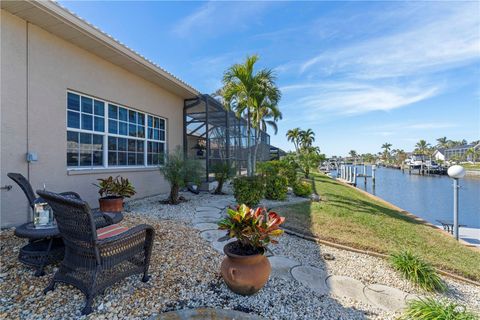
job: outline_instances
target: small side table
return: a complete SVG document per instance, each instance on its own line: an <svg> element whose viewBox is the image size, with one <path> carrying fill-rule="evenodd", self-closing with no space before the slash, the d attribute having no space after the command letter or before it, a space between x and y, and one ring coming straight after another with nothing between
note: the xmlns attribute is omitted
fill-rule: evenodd
<svg viewBox="0 0 480 320"><path fill-rule="evenodd" d="M63 259L64 253L64 244L57 227L39 229L34 227L33 222L28 222L16 228L14 234L19 237L29 239L29 243L20 249L19 256L19 261L25 264L36 267L35 276L44 276L44 267L48 264L59 262Z"/></svg>

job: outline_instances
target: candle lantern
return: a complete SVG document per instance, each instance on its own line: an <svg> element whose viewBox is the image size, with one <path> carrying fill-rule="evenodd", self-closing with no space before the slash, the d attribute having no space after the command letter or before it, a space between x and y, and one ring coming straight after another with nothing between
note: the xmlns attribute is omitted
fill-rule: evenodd
<svg viewBox="0 0 480 320"><path fill-rule="evenodd" d="M55 224L53 215L53 211L52 209L45 200L41 198L37 198L34 202L34 227L39 229L44 228L50 228L54 226Z"/></svg>

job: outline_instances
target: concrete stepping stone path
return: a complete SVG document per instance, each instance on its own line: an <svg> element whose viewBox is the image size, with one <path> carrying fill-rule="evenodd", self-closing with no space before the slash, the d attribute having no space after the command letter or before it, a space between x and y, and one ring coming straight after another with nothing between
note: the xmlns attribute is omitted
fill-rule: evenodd
<svg viewBox="0 0 480 320"><path fill-rule="evenodd" d="M220 209L213 206L202 206L204 207L199 207L194 210L197 212L212 212L219 213Z"/></svg>
<svg viewBox="0 0 480 320"><path fill-rule="evenodd" d="M213 230L218 229L218 225L215 223L197 223L199 224L194 224L194 228L200 231Z"/></svg>
<svg viewBox="0 0 480 320"><path fill-rule="evenodd" d="M185 320L189 319L218 320L241 319L248 320L259 320L266 319L257 315L246 313L234 310L226 309L200 308L195 309L185 309L173 311L168 312L153 316L147 319L150 320Z"/></svg>
<svg viewBox="0 0 480 320"><path fill-rule="evenodd" d="M293 267L301 265L300 263L294 260L287 257L281 256L270 256L269 259L272 269L271 277L277 277L282 278L287 280L292 279L292 275L291 275L290 271Z"/></svg>
<svg viewBox="0 0 480 320"><path fill-rule="evenodd" d="M213 218L217 219L217 221L221 219L221 214L217 212L198 212L200 213L196 213L196 218Z"/></svg>
<svg viewBox="0 0 480 320"><path fill-rule="evenodd" d="M399 311L405 308L406 305L405 300L408 294L398 289L384 285L378 284L374 284L366 287L365 286L364 293L370 303L384 310L389 311Z"/></svg>
<svg viewBox="0 0 480 320"><path fill-rule="evenodd" d="M329 275L325 270L311 266L302 265L302 261L297 261L285 256L274 256L271 252L267 256L272 267L271 277L281 278L287 280L294 280L316 292L322 294L331 294L335 296L352 299L367 304L372 305L380 309L393 312L400 311L405 308L407 301L418 297L395 288L379 284L375 284L367 286L358 280L347 276ZM225 216L225 202L213 202L207 206L203 206L196 209L194 217L192 221L194 228L200 231L201 237L208 241L217 252L224 254L223 249L226 244L236 240L231 238L227 241L217 241L226 235L226 231L222 230L218 230L217 222Z"/></svg>
<svg viewBox="0 0 480 320"><path fill-rule="evenodd" d="M198 217L193 219L192 222L193 225L204 223L208 223L217 224L220 219L221 218L213 217Z"/></svg>
<svg viewBox="0 0 480 320"><path fill-rule="evenodd" d="M223 237L226 235L226 231L224 230L207 230L200 233L201 237L210 242L217 241L218 241L218 239Z"/></svg>
<svg viewBox="0 0 480 320"><path fill-rule="evenodd" d="M291 273L294 279L309 288L318 293L323 294L328 294L328 289L325 280L327 276L326 272L322 269L314 267L308 266L298 266L291 269Z"/></svg>
<svg viewBox="0 0 480 320"><path fill-rule="evenodd" d="M326 280L326 284L330 293L340 297L345 297L350 298L364 303L371 304L367 298L364 294L364 290L365 286L362 282L356 279L347 276L331 275Z"/></svg>

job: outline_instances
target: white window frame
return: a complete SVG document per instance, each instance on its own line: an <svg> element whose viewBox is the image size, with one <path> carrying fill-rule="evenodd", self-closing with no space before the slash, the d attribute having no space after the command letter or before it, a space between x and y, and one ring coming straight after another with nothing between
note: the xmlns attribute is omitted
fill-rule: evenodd
<svg viewBox="0 0 480 320"><path fill-rule="evenodd" d="M127 169L155 168L162 165L148 165L148 147L147 142L150 141L164 144L164 162L165 164L168 147L167 145L168 137L168 119L164 117L129 107L119 103L103 99L76 91L67 88L66 92L65 109L66 132L69 131L83 133L94 134L103 136L103 166L67 166L67 171L100 170L110 169L113 171L121 169L129 170ZM68 94L70 93L100 101L104 103L104 131L102 132L98 131L90 130L81 129L81 97L80 100L80 115L79 124L80 128L68 128ZM124 135L109 133L109 122L108 107L110 103L120 108L124 108L128 111L133 111L143 113L144 119L145 134L143 138L135 137ZM108 161L108 154L109 150L108 145L108 136L119 138L142 140L144 145L143 151L144 165L117 165L109 166ZM163 120L165 124L165 135L164 140L154 140L148 138L148 117L149 115ZM92 102L92 108L94 108L94 102ZM91 117L95 117L93 113ZM128 141L127 143L127 150L128 148ZM67 148L65 153L67 155ZM116 119L118 124L118 119Z"/></svg>

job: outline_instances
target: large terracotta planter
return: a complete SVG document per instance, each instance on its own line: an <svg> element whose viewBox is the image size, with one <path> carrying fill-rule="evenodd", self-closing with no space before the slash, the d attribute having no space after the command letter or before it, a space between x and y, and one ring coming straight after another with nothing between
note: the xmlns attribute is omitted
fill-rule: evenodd
<svg viewBox="0 0 480 320"><path fill-rule="evenodd" d="M123 210L123 198L119 197L105 197L99 199L100 210L104 212L122 212Z"/></svg>
<svg viewBox="0 0 480 320"><path fill-rule="evenodd" d="M227 256L223 261L221 265L221 274L228 287L234 292L241 295L251 295L259 291L267 282L271 271L271 266L269 260L263 254L247 255L244 256L235 254L231 252L231 248L236 244L233 242L224 246L224 252Z"/></svg>

